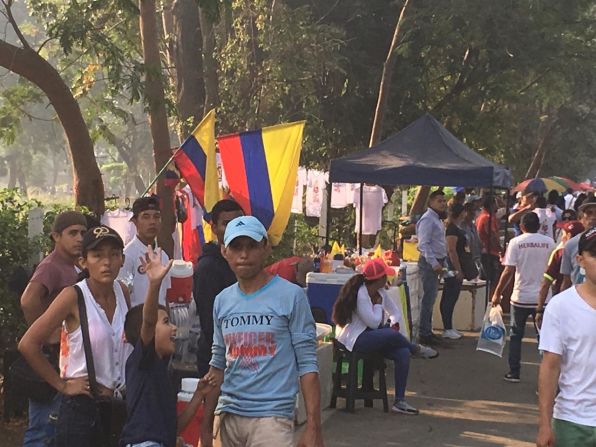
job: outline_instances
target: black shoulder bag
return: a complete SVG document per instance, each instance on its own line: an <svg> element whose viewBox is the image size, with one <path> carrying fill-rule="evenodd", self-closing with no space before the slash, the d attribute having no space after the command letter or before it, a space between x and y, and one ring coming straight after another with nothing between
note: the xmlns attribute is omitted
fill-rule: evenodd
<svg viewBox="0 0 596 447"><path fill-rule="evenodd" d="M88 377L91 392L94 397L97 404L98 410L99 434L102 438L100 445L108 447L118 447L121 433L127 418L126 402L122 399L100 395L95 370L93 357L91 347L87 315L85 303L82 291L78 286L74 286L77 292L80 322L87 367Z"/></svg>

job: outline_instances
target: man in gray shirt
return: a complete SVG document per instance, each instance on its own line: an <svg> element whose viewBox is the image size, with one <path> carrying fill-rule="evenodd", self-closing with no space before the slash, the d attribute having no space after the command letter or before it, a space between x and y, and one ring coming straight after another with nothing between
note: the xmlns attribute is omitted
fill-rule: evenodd
<svg viewBox="0 0 596 447"><path fill-rule="evenodd" d="M443 271L445 259L447 255L445 233L445 227L442 220L446 218L447 203L443 190L436 190L430 194L428 208L416 225L416 232L418 239L418 249L421 254L418 264L423 291L420 314L419 333L419 342L428 345L436 345L441 343L441 338L432 334L432 313L437 294L440 275Z"/></svg>
<svg viewBox="0 0 596 447"><path fill-rule="evenodd" d="M578 248L579 240L582 234L578 234L567 242L564 247L560 271L563 276L563 280L561 286L561 292L573 285L584 283L585 276L577 261ZM580 222L583 224L587 231L591 228L596 226L596 197L590 197L584 201L578 209Z"/></svg>

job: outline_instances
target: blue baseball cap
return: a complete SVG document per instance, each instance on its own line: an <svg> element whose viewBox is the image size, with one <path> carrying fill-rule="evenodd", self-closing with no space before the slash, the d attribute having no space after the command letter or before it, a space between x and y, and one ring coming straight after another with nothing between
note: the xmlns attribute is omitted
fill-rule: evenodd
<svg viewBox="0 0 596 447"><path fill-rule="evenodd" d="M267 239L267 233L265 228L259 220L253 216L240 216L230 221L227 225L224 236L224 246L227 247L235 238L243 236L249 237L258 242L262 241L263 239Z"/></svg>

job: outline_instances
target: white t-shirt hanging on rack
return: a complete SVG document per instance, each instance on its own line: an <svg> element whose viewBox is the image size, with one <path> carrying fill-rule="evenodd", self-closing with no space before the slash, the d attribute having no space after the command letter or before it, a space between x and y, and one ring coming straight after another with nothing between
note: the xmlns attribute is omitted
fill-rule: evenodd
<svg viewBox="0 0 596 447"><path fill-rule="evenodd" d="M350 186L354 184L342 183L332 183L332 189L331 208L344 208L349 205L353 204L353 193Z"/></svg>
<svg viewBox="0 0 596 447"><path fill-rule="evenodd" d="M136 228L133 222L130 221L133 215L132 211L121 209L109 210L104 213L101 218L101 223L115 230L121 237L125 245L132 240L136 233Z"/></svg>
<svg viewBox="0 0 596 447"><path fill-rule="evenodd" d="M304 168L299 168L298 170L294 192L291 210L292 213L303 214L303 197L304 187L307 182L307 170Z"/></svg>
<svg viewBox="0 0 596 447"><path fill-rule="evenodd" d="M382 212L384 205L388 202L388 198L383 188L376 185L364 185L363 200L364 204L363 211L363 219L362 234L371 235L375 235L382 228ZM360 185L357 185L354 189L352 202L356 211L356 221L355 232L359 233L360 209Z"/></svg>
<svg viewBox="0 0 596 447"><path fill-rule="evenodd" d="M227 188L229 187L227 180L225 176L225 172L222 164L221 157L219 152L217 152L216 155L216 160L218 176L218 182L220 186L220 187Z"/></svg>
<svg viewBox="0 0 596 447"><path fill-rule="evenodd" d="M189 186L188 185L181 189L183 192L187 194L189 201L189 209L187 209L188 218L192 219L191 220L192 228L198 228L198 226L202 225L203 211L198 201L193 194Z"/></svg>
<svg viewBox="0 0 596 447"><path fill-rule="evenodd" d="M321 213L321 208L323 205L323 192L326 186L326 181L328 174L317 170L308 170L307 179L308 177L306 196L306 216L313 217L320 217Z"/></svg>

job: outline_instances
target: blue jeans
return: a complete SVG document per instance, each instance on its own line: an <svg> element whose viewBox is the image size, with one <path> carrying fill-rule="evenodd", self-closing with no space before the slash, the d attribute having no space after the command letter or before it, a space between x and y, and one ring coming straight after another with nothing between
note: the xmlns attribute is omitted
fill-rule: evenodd
<svg viewBox="0 0 596 447"><path fill-rule="evenodd" d="M353 347L353 351L366 353L377 352L381 352L386 359L394 360L395 400L401 400L405 398L405 392L409 370L410 353L416 348L416 345L409 342L409 340L396 330L391 328L382 328L380 329L367 329L359 335Z"/></svg>
<svg viewBox="0 0 596 447"><path fill-rule="evenodd" d="M423 293L420 312L419 329L419 336L426 337L432 335L432 317L434 304L438 293L439 275L434 271L432 266L431 266L422 255L418 262L420 277L422 284ZM438 262L442 263L443 259L439 259Z"/></svg>
<svg viewBox="0 0 596 447"><path fill-rule="evenodd" d="M519 375L521 367L521 354L522 340L524 336L526 322L529 316L535 317L535 308L530 308L520 307L513 304L512 303L510 313L510 327L509 360L510 373Z"/></svg>
<svg viewBox="0 0 596 447"><path fill-rule="evenodd" d="M41 403L33 400L29 400L28 419L28 426L24 434L23 447L45 447L54 445L53 443L55 435L56 423L60 406L61 396L58 392L50 403Z"/></svg>
<svg viewBox="0 0 596 447"><path fill-rule="evenodd" d="M440 310L444 329L446 330L453 329L452 318L455 306L459 296L462 284L463 283L456 278L453 277L449 278L445 278L440 305Z"/></svg>

